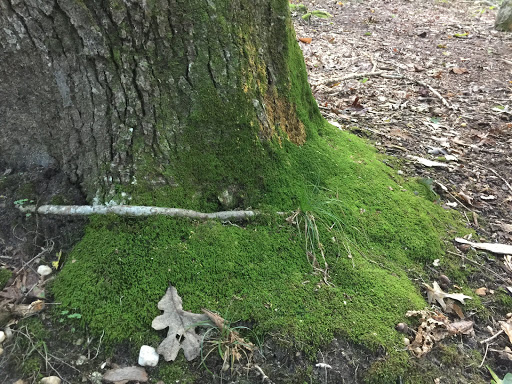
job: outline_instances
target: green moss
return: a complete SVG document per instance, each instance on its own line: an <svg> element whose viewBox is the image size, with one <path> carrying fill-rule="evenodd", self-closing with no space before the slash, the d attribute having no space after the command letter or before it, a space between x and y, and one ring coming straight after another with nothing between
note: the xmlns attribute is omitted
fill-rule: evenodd
<svg viewBox="0 0 512 384"><path fill-rule="evenodd" d="M16 196L20 199L35 199L37 196L36 192L36 188L34 184L30 182L28 182L24 184L20 186L20 187L16 192Z"/></svg>
<svg viewBox="0 0 512 384"><path fill-rule="evenodd" d="M496 293L496 299L497 303L499 303L500 310L505 313L507 313L512 312L512 297L502 288L500 288Z"/></svg>
<svg viewBox="0 0 512 384"><path fill-rule="evenodd" d="M40 372L44 370L44 363L42 359L39 355L36 355L25 358L20 366L22 375L25 377L31 377L37 379L35 380L42 378L42 374Z"/></svg>
<svg viewBox="0 0 512 384"><path fill-rule="evenodd" d="M84 237L68 257L68 261L52 287L57 300L82 314L91 332L98 334L104 331L107 345L123 340L139 345L155 341L161 335L151 329L151 320L160 313L156 305L170 283L174 285L183 299L183 309L198 312L202 308L231 314L231 318L253 323L256 334L278 334L312 356L338 333L373 350L385 348L391 355L373 367L369 382L389 382L406 371L408 354L392 352L403 347L401 337L393 328L409 310L423 308L426 304L418 287L408 277L407 270L421 270L425 264L444 257L441 239L447 231L462 232L456 213L444 210L433 202L430 189L416 180L406 181L382 162L384 158L363 140L330 126L322 119L307 83L305 67L290 21L284 23L276 22L272 37L286 35L289 44L270 46L281 53L275 55L276 84L270 84L256 54L259 48L248 43L252 36L234 32L243 49L239 65L249 84L238 84L229 95L229 104L210 82L198 83L195 94L163 95L159 108L158 133L170 143L168 160L162 163L153 153L144 153L145 138L135 135L132 152L136 159L136 185L120 186L116 193L129 192L133 204L169 206L211 211L222 209L217 197L227 186L232 187L237 207L258 209L265 214L243 225L236 225L157 217L134 219L111 217L93 217ZM294 111L305 127L307 140L302 146L291 143L284 125L277 124L272 135L262 138L251 98L262 99L262 93ZM162 54L160 60L154 58L153 70L161 77L176 78L186 63ZM328 264L327 286L321 273L314 272L305 244L323 266L322 251ZM172 137L173 122L186 114L187 130L181 137ZM297 226L289 224L275 212L292 212L299 209ZM195 66L206 68L204 50L199 46ZM287 14L288 2L275 0L272 5ZM309 224L316 223L318 231L304 231L307 219ZM203 18L209 15L191 12L189 16ZM184 49L177 38L174 52ZM167 183L165 187L155 183L160 177ZM177 110L176 99L183 103ZM169 368L171 375L180 373Z"/></svg>
<svg viewBox="0 0 512 384"><path fill-rule="evenodd" d="M5 286L12 275L12 272L9 270L4 268L0 268L0 290L2 290Z"/></svg>
<svg viewBox="0 0 512 384"><path fill-rule="evenodd" d="M197 378L196 374L190 372L189 367L189 362L188 364L183 355L179 355L176 360L171 363L161 363L158 365L158 369L153 376L155 380L160 380L166 383L173 383L177 382L185 384L189 384L197 382Z"/></svg>
<svg viewBox="0 0 512 384"><path fill-rule="evenodd" d="M418 289L407 276L405 269L443 257L440 235L454 219L449 212L400 186L405 184L382 163L375 151L358 138L324 125L322 134L302 147L284 143L285 158L266 181L272 187L259 198L261 207L270 212L295 209L299 206L315 217L329 267L329 280L335 287L320 285L321 275L314 274L304 251L305 239L297 229L278 217L264 216L243 227L159 217L145 219L93 218L83 239L68 258L76 262L66 264L53 287L57 300L69 307L78 309L94 332L105 332L105 340L113 342L129 338L140 345L154 333L150 327L152 319L159 314L156 304L170 283L177 287L187 310L198 311L203 307L223 313L229 308L234 318L255 322L255 331L262 334L277 331L312 352L339 332L373 349L383 346L390 348L402 342L393 327L408 310L423 308L426 304Z"/></svg>
<svg viewBox="0 0 512 384"><path fill-rule="evenodd" d="M45 327L40 318L36 317L22 319L17 325L17 329L23 332L16 334L16 348L12 358L16 359L20 371L24 377L30 377L36 380L42 377L41 372L45 372L45 363L40 353L45 353L46 349L46 339L49 335L49 331Z"/></svg>
<svg viewBox="0 0 512 384"><path fill-rule="evenodd" d="M55 205L65 205L70 204L70 203L69 199L64 196L60 195L53 195L51 199L50 204Z"/></svg>

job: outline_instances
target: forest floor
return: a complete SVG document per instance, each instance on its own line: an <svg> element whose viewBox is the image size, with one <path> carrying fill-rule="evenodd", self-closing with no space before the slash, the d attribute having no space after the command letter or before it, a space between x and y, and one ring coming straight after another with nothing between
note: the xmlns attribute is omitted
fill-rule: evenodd
<svg viewBox="0 0 512 384"><path fill-rule="evenodd" d="M304 10L296 9L294 15L296 32L306 61L311 87L325 118L338 127L369 139L381 152L398 159L398 169L408 175L424 178L440 195L440 202L448 209L458 209L484 241L512 244L512 35L494 30L496 10L486 1L437 0L433 1L411 0L330 1L324 0L305 0L294 4L305 4L308 13L317 10L326 11L334 17L303 19ZM486 336L492 337L500 328L498 316L491 315L486 322L474 326L484 332L476 338L459 340L459 354L472 348L479 350L484 358L479 367L485 367L487 357L496 357L500 376L512 371L511 355L499 351L509 351L512 346L504 334L487 343L479 343ZM488 295L501 287L510 291L512 272L507 260L480 252L479 264L480 273L472 275L473 282L487 290ZM477 382L477 377L460 378L460 382ZM489 297L487 304L491 312L496 303ZM435 365L443 366L436 358L426 356ZM461 258L461 269L466 262Z"/></svg>
<svg viewBox="0 0 512 384"><path fill-rule="evenodd" d="M494 30L495 11L485 2L461 1L349 1L302 1L309 11L322 10L329 12L334 17L325 19L313 17L308 22L301 18L302 13L296 11L295 26L308 70L311 87L325 118L342 128L371 139L380 151L403 160L401 169L408 174L429 178L446 186L445 198L463 212L474 212L488 224L482 229L477 221L473 223L496 242L512 241L512 96L512 35ZM419 158L433 160L443 164L425 166Z"/></svg>
<svg viewBox="0 0 512 384"><path fill-rule="evenodd" d="M364 1L304 0L293 3L305 5L309 11L323 10L334 17L302 19L304 12L293 11L296 32L308 68L311 87L325 118L339 128L368 139L383 153L396 159L388 164L408 176L422 178L440 197L440 203L448 209L458 210L481 238L472 240L512 244L512 35L495 31L493 27L496 11L485 2L454 0L372 0ZM492 292L512 290L512 260L480 251L473 260L461 251L460 268L470 263L478 272L472 276L472 286L484 288L482 300L491 315L474 323L475 334L454 338L435 346L431 352L416 360L419 369L451 367L435 383L476 383L490 381L485 365L491 362L500 377L512 371L512 347L505 331L498 335L503 312L512 312L512 308L499 308L501 302L495 299ZM81 377L94 383L94 374L106 366L135 365L130 347L123 346L107 356L98 337L93 338L78 326L80 320L62 312L62 327L49 330L56 321L42 314L29 333L30 320L15 331L19 337L16 345L4 344L5 350L16 348L25 350L27 358L18 358L26 365L22 372L4 357L0 357L0 383L13 383L23 375L30 377L30 355L38 353L49 365L45 371L61 375L65 379ZM20 287L34 285L39 278L32 263L57 251L51 239L57 234L64 235L61 248L65 253L79 237L83 220L66 220L54 221L43 218L33 226L15 225L17 212L7 209L6 196L0 196L0 212L4 215L0 228L6 235L6 244L0 244L1 255L0 264L24 271L19 279L11 279L0 300L19 296ZM311 362L298 352L294 354L273 344L273 359L258 362L272 379L280 370L308 372L312 383L359 383L362 372L380 357L341 339L336 339L318 353L318 364L311 369ZM21 186L29 177L40 193L49 191L70 196L70 203L84 203L73 187L53 175L29 173L19 176ZM478 363L455 370L453 366L468 364L467 357L477 351ZM208 383L209 374L199 367L198 382ZM23 298L37 298L37 292L22 292ZM34 338L38 334L46 343ZM426 266L434 272L436 266Z"/></svg>

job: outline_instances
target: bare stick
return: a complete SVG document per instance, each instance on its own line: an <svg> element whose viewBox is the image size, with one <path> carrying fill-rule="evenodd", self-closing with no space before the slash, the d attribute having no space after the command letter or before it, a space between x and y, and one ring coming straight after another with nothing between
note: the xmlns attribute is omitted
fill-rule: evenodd
<svg viewBox="0 0 512 384"><path fill-rule="evenodd" d="M99 342L95 356L92 359L92 360L96 359L99 353L102 341L102 339L104 335L105 331L103 329L101 336L99 340Z"/></svg>
<svg viewBox="0 0 512 384"><path fill-rule="evenodd" d="M370 60L372 64L372 71L370 72L375 72L377 68L377 62L371 54L365 53L364 52L365 57L366 55Z"/></svg>
<svg viewBox="0 0 512 384"><path fill-rule="evenodd" d="M505 178L504 178L493 169L485 166L480 165L476 165L484 169L488 170L492 172L505 183L511 192L512 192L512 187Z"/></svg>
<svg viewBox="0 0 512 384"><path fill-rule="evenodd" d="M269 381L267 382L272 383L272 381L270 379L258 365L254 364L252 364L252 367L256 369L262 376L262 382Z"/></svg>
<svg viewBox="0 0 512 384"><path fill-rule="evenodd" d="M484 340L480 341L480 344L484 344L484 343L488 344L488 343L496 338L505 331L501 330L497 332L497 333L490 337Z"/></svg>
<svg viewBox="0 0 512 384"><path fill-rule="evenodd" d="M400 74L391 74L386 71L371 71L373 72L352 73L339 78L336 78L328 81L326 84L332 86L342 81L356 78L378 76L386 78L397 79L403 78L416 83L420 85L429 89L436 97L440 99L443 104L448 108L453 110L456 108L448 102L440 93L431 86L419 80L411 79Z"/></svg>
<svg viewBox="0 0 512 384"><path fill-rule="evenodd" d="M453 255L463 258L463 261L467 261L487 271L492 274L498 279L502 281L503 283L508 284L511 282L502 277L497 273L491 269L486 266L475 261L467 257L463 254L459 254L448 250L446 252Z"/></svg>
<svg viewBox="0 0 512 384"><path fill-rule="evenodd" d="M483 365L485 361L489 348L489 344L486 344L485 353L481 363L479 366L480 369Z"/></svg>
<svg viewBox="0 0 512 384"><path fill-rule="evenodd" d="M347 80L356 78L365 77L377 76L381 76L387 72L383 71L371 71L373 72L352 73L339 78L336 78L327 82L327 85L335 84L336 83Z"/></svg>
<svg viewBox="0 0 512 384"><path fill-rule="evenodd" d="M208 219L225 220L243 220L259 214L253 211L225 211L210 213L204 213L186 209L145 206L129 206L125 205L107 206L102 205L90 206L74 206L44 205L37 207L33 205L26 206L19 206L20 212L28 212L40 214L67 215L77 216L92 215L96 214L101 215L114 214L122 216L142 217L160 215L175 217L183 217L204 220Z"/></svg>
<svg viewBox="0 0 512 384"><path fill-rule="evenodd" d="M450 109L455 109L442 95L431 86L419 80L411 80L413 81L420 85L429 89L436 97L440 99L445 106Z"/></svg>

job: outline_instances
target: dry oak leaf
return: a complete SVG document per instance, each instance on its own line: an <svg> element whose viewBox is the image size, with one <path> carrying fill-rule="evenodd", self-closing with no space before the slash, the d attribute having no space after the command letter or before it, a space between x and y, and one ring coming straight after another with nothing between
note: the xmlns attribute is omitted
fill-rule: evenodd
<svg viewBox="0 0 512 384"><path fill-rule="evenodd" d="M507 321L499 321L499 323L502 329L507 335L509 337L509 341L510 341L512 345L512 319L508 319Z"/></svg>
<svg viewBox="0 0 512 384"><path fill-rule="evenodd" d="M313 39L309 37L305 37L303 38L299 38L299 41L307 44L311 44L312 40Z"/></svg>
<svg viewBox="0 0 512 384"><path fill-rule="evenodd" d="M458 321L451 324L447 317L441 314L437 314L424 310L419 311L409 311L406 313L406 317L417 316L421 317L422 322L419 326L413 341L406 347L418 358L428 353L433 347L435 343L449 336L460 334L468 335L473 335L474 333L473 327L474 323L473 321Z"/></svg>
<svg viewBox="0 0 512 384"><path fill-rule="evenodd" d="M161 330L169 327L168 335L158 347L157 352L162 355L166 361L174 361L178 354L183 347L185 358L189 361L199 356L200 352L202 336L195 333L195 328L202 323L208 322L208 317L203 314L197 314L182 310L182 298L179 296L175 287L169 286L166 293L158 303L158 308L165 312L161 315L156 317L152 323L152 327L156 330Z"/></svg>
<svg viewBox="0 0 512 384"><path fill-rule="evenodd" d="M465 68L455 67L451 69L452 72L456 74L461 74L468 73L468 70Z"/></svg>
<svg viewBox="0 0 512 384"><path fill-rule="evenodd" d="M427 296L429 304L432 304L432 302L437 301L441 306L443 310L446 310L447 306L444 300L446 298L448 298L459 301L463 304L465 299L472 299L472 297L467 296L463 294L452 294L444 292L440 287L437 282L434 282L432 287L424 283L423 285L427 288Z"/></svg>

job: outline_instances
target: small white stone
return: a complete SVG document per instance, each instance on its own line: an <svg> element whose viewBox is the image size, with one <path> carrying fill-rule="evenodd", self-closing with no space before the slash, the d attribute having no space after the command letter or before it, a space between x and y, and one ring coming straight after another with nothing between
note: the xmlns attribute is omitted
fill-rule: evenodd
<svg viewBox="0 0 512 384"><path fill-rule="evenodd" d="M143 345L140 350L138 361L138 364L142 366L149 366L153 367L157 365L159 360L159 355L153 347L145 345Z"/></svg>
<svg viewBox="0 0 512 384"><path fill-rule="evenodd" d="M4 331L0 331L0 344L4 342L3 341L6 339L6 335Z"/></svg>
<svg viewBox="0 0 512 384"><path fill-rule="evenodd" d="M37 273L42 276L47 276L51 274L52 272L52 268L48 266L44 265L40 265L37 270Z"/></svg>
<svg viewBox="0 0 512 384"><path fill-rule="evenodd" d="M48 376L50 377L46 377L40 380L40 384L59 384L61 383L61 379L59 377L55 376Z"/></svg>

